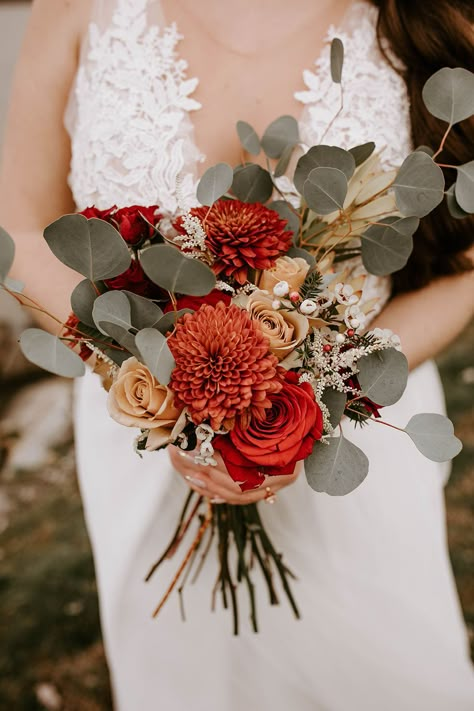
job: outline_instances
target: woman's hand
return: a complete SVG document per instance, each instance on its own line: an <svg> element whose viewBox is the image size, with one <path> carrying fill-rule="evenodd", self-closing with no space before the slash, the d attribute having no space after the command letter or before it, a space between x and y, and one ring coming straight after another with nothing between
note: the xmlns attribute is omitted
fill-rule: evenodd
<svg viewBox="0 0 474 711"><path fill-rule="evenodd" d="M302 462L298 462L292 475L266 477L265 481L258 489L242 492L239 485L231 478L219 453L215 452L214 456L218 463L217 466L207 466L195 464L193 454L189 452L185 452L174 446L169 446L168 450L172 465L185 479L188 485L196 492L207 497L214 503L227 503L235 505L242 505L259 502L266 499L272 502L272 497L281 489L293 483L302 471Z"/></svg>

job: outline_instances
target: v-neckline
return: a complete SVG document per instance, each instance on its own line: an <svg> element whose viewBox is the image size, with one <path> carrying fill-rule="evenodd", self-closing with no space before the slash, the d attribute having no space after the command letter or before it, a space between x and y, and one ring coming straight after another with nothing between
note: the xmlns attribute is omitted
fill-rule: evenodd
<svg viewBox="0 0 474 711"><path fill-rule="evenodd" d="M344 29L355 6L367 4L367 0L352 0L346 8L337 22L332 22L327 28L324 34L319 52L315 56L310 67L317 65L328 50L329 43L337 34L346 35L347 33ZM195 175L197 181L212 164L206 165L207 155L196 140L196 130L192 115L193 111L188 109L186 112L188 117L190 129L190 141L197 154L195 165ZM167 30L172 29L181 42L185 37L180 31L179 23L175 20L168 20L164 12L162 3L158 1L158 9L159 21L151 21L149 27L155 27L162 36ZM185 81L196 81L196 87L201 81L200 76L189 71L190 65L186 55L179 49L175 50L177 61L182 60L185 64ZM299 115L294 117L301 129L305 118L305 104L295 96L301 90L295 89L292 93L293 97L301 104ZM193 97L197 105L196 110L200 111L206 106ZM303 67L298 74L303 78L307 71L312 71L307 67ZM244 116L240 119L246 121Z"/></svg>

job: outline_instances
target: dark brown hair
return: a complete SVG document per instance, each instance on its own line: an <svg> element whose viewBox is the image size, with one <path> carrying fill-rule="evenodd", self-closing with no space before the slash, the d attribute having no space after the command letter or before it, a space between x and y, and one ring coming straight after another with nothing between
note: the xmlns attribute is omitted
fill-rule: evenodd
<svg viewBox="0 0 474 711"><path fill-rule="evenodd" d="M469 0L371 0L379 9L377 32L382 52L388 46L405 68L401 72L406 83L409 96L413 146L427 145L438 149L447 126L429 113L422 100L422 88L427 79L441 67L462 67L474 71L473 29L474 15L474 3ZM474 220L471 216L460 221L450 217L445 202L423 220L414 238L414 250L406 267L392 276L394 293L422 287L437 276L458 273L469 269L470 263L463 254L474 242ZM474 119L472 118L454 126L439 157L441 164L458 165L471 161L474 142ZM456 180L456 173L451 169L445 169L447 188Z"/></svg>

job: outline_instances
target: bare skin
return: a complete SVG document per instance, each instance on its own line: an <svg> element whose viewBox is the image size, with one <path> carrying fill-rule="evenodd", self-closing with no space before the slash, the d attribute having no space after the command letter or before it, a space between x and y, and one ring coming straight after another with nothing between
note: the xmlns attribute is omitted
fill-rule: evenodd
<svg viewBox="0 0 474 711"><path fill-rule="evenodd" d="M13 276L27 283L29 295L35 298L49 311L65 319L68 314L69 295L81 278L53 258L41 236L44 227L62 214L74 211L74 202L67 184L70 156L69 139L63 125L63 115L77 66L79 47L90 16L91 0L35 0L14 83L0 175L0 222L15 238L18 247ZM190 0L165 0L163 7L167 21L176 20L185 38L179 50L189 63L189 76L198 76L201 81L195 96L204 107L192 116L197 144L206 157L205 167L223 160L235 165L242 158L233 127L237 119L246 119L260 132L277 116L287 113L298 116L300 109L292 94L301 87L301 71L316 59L328 25L339 21L349 4L348 0L330 1L288 0L235 0L230 13L228 4L215 0L203 0L197 5ZM437 280L424 289L394 298L378 317L374 325L390 328L400 335L411 368L435 355L459 334L473 315L474 273ZM244 494L228 475L220 459L218 467L199 467L169 447L172 464L182 476L200 479L204 486L186 480L191 487L209 497L240 505L266 498L268 481L260 489ZM292 476L272 477L270 484L273 492L294 482L301 469L299 464ZM57 324L43 316L43 325L53 331L57 331Z"/></svg>

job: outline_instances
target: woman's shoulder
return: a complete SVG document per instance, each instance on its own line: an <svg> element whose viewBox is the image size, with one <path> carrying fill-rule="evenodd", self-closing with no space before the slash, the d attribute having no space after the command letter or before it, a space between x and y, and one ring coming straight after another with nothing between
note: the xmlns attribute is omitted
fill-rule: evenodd
<svg viewBox="0 0 474 711"><path fill-rule="evenodd" d="M69 38L75 37L79 43L87 28L91 15L95 0L53 0L33 0L31 16L29 26L30 31L34 33L45 32L51 37L53 27L56 38L65 35Z"/></svg>

